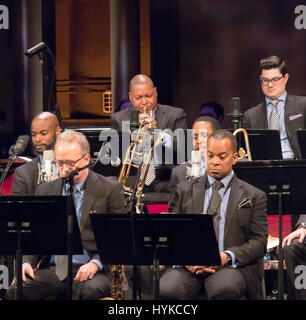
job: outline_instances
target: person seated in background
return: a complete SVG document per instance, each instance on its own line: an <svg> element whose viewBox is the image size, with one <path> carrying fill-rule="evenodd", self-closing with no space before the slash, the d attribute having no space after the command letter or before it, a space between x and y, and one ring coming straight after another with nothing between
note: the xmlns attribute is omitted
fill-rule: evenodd
<svg viewBox="0 0 306 320"><path fill-rule="evenodd" d="M294 299L301 300L306 300L306 215L300 215L298 221L296 225L297 229L291 233L286 237L283 240L282 248L286 265L287 271L288 276L290 281L290 285L293 290L294 294Z"/></svg>
<svg viewBox="0 0 306 320"><path fill-rule="evenodd" d="M301 159L301 154L296 132L297 129L302 129L306 128L306 97L302 96L291 95L286 92L286 87L289 77L288 69L286 61L277 56L271 55L261 60L259 68L259 81L261 85L261 89L264 96L264 101L256 106L249 109L244 114L242 128L265 129L280 130L280 139L283 159L292 159L296 158Z"/></svg>
<svg viewBox="0 0 306 320"><path fill-rule="evenodd" d="M122 131L122 121L131 121L131 114L134 109L140 111L139 120L141 123L143 120L148 121L155 120L158 129L167 129L174 130L178 128L187 129L186 119L186 115L183 109L157 103L157 89L154 85L152 80L147 75L139 74L131 78L129 96L132 105L125 109L112 114L112 129Z"/></svg>
<svg viewBox="0 0 306 320"><path fill-rule="evenodd" d="M268 232L267 216L266 212L267 206L267 198L265 193L235 176L232 168L238 159L236 138L227 130L216 130L209 136L207 144L207 167L205 176L185 182L180 183L171 195L169 202L169 212L178 213L186 213L211 214L213 218L213 223L219 248L221 264L220 266L183 266L167 267L160 277L160 296L164 299L176 300L195 299L203 289L209 300L234 299L261 299L263 292L261 284L262 259L266 251Z"/></svg>
<svg viewBox="0 0 306 320"><path fill-rule="evenodd" d="M206 116L202 116L194 120L192 129L195 131L193 132L194 138L193 142L194 150L199 151L201 143L201 130L203 133L204 129L206 132L204 144L208 141L206 139L216 130L220 129L220 125L218 121L211 117ZM191 161L188 161L177 166L172 169L170 180L168 184L163 191L166 192L170 192L176 187L178 183L188 180L188 169L191 165ZM204 175L205 171L205 154L202 154L201 157L200 176ZM207 151L203 150L203 153Z"/></svg>
<svg viewBox="0 0 306 320"><path fill-rule="evenodd" d="M215 119L221 124L224 118L224 107L215 101L206 101L208 102L203 103L200 108L200 114L203 116L211 117Z"/></svg>

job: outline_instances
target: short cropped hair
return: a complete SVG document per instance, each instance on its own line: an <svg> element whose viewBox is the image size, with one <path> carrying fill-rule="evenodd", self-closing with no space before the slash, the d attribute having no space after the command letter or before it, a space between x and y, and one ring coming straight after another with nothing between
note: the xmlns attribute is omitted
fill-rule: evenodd
<svg viewBox="0 0 306 320"><path fill-rule="evenodd" d="M197 122L209 122L211 125L213 131L218 130L221 128L220 123L215 119L211 117L206 116L203 116L196 118L193 123L193 125Z"/></svg>
<svg viewBox="0 0 306 320"><path fill-rule="evenodd" d="M218 139L219 140L228 139L232 142L231 143L232 150L234 153L237 152L237 141L235 136L229 131L222 129L214 131L210 136L209 139L212 138Z"/></svg>
<svg viewBox="0 0 306 320"><path fill-rule="evenodd" d="M279 57L274 55L271 55L265 58L260 61L260 73L259 73L261 76L262 70L268 70L278 68L281 74L284 75L288 73L288 69L285 60L284 60Z"/></svg>
<svg viewBox="0 0 306 320"><path fill-rule="evenodd" d="M77 142L80 146L81 150L85 153L90 153L90 146L88 141L85 135L79 132L72 130L65 130L65 131L61 133L58 137L56 141L56 144L63 141L64 142L72 142L77 141Z"/></svg>

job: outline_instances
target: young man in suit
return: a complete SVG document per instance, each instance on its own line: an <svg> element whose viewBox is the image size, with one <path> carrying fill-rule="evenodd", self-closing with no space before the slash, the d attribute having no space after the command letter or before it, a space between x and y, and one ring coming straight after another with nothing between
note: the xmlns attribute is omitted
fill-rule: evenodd
<svg viewBox="0 0 306 320"><path fill-rule="evenodd" d="M152 81L147 75L139 74L131 78L129 96L132 105L126 109L115 113L112 116L112 128L117 130L122 131L122 121L130 121L132 112L133 110L137 110L140 112L139 117L139 122L155 120L158 129L169 129L173 131L178 128L187 129L186 119L186 115L183 109L157 103L157 90ZM150 117L150 113L152 110L152 117ZM146 108L146 114L144 113Z"/></svg>
<svg viewBox="0 0 306 320"><path fill-rule="evenodd" d="M116 182L111 181L87 168L79 172L74 178L74 185L77 191L73 197L75 206L76 214L79 225L84 252L84 255L73 255L73 286L72 291L73 299L92 300L99 299L110 294L109 288L110 284L109 278L104 269L99 256L96 243L89 216L90 212L103 213L125 213L123 188ZM57 257L44 257L40 260L38 256L24 256L22 274L24 283L23 286L23 293L26 299L35 300L56 299L64 297L67 283L67 268L58 271ZM67 130L58 137L55 146L55 152L56 164L61 178L74 170L87 166L90 161L90 149L88 141L83 134L72 130ZM36 195L67 195L68 185L63 183L62 179L57 179L51 182L40 185L36 191ZM13 291L11 287L6 295L10 298ZM34 271L38 264L40 266Z"/></svg>
<svg viewBox="0 0 306 320"><path fill-rule="evenodd" d="M265 101L254 107L246 111L244 115L243 126L245 128L263 129L266 128L279 130L283 157L285 159L301 158L299 144L297 139L296 130L306 128L306 97L287 94L286 87L289 77L287 66L285 61L277 56L268 56L260 61L260 82L262 91L265 97Z"/></svg>
<svg viewBox="0 0 306 320"><path fill-rule="evenodd" d="M268 229L266 211L267 201L265 193L236 177L232 169L238 158L236 138L229 132L225 130L217 130L208 137L207 152L207 170L205 176L186 182L180 183L174 191L169 202L169 211L179 213L213 214L214 225L220 253L221 266L190 266L170 268L166 268L160 279L160 294L163 299L193 299L197 297L203 287L208 299L258 299L262 298L261 275L263 264L262 258L265 254L268 234Z"/></svg>
<svg viewBox="0 0 306 320"><path fill-rule="evenodd" d="M12 188L12 195L34 195L37 187L42 181L39 181L39 166L41 166L43 161L43 151L48 150L53 150L55 143L56 139L61 132L57 117L53 114L49 112L42 112L34 117L31 123L31 137L33 146L36 153L38 156L31 161L17 168L14 172L14 176Z"/></svg>

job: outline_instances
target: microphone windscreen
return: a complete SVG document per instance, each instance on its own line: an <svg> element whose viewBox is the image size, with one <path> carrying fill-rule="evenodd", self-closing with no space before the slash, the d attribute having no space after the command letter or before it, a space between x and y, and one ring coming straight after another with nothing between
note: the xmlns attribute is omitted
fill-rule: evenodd
<svg viewBox="0 0 306 320"><path fill-rule="evenodd" d="M43 153L43 159L44 163L46 161L52 161L53 159L53 150L44 150Z"/></svg>
<svg viewBox="0 0 306 320"><path fill-rule="evenodd" d="M21 135L23 136L19 136L15 144L14 151L15 155L17 155L17 156L23 153L25 150L29 141L30 137L27 135Z"/></svg>
<svg viewBox="0 0 306 320"><path fill-rule="evenodd" d="M232 100L231 105L232 103L232 114L235 115L239 115L240 113L240 98L238 97L233 97Z"/></svg>

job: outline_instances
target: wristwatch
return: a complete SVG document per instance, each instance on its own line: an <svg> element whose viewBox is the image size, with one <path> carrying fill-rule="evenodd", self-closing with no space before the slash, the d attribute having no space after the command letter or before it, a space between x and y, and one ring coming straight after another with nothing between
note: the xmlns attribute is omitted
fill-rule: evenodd
<svg viewBox="0 0 306 320"><path fill-rule="evenodd" d="M306 223L303 222L299 224L298 228L302 228L306 229Z"/></svg>
<svg viewBox="0 0 306 320"><path fill-rule="evenodd" d="M232 258L230 254L228 253L226 253L227 257L227 261L226 266L231 266L232 264Z"/></svg>

